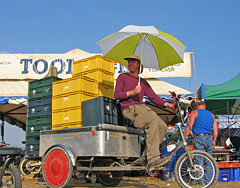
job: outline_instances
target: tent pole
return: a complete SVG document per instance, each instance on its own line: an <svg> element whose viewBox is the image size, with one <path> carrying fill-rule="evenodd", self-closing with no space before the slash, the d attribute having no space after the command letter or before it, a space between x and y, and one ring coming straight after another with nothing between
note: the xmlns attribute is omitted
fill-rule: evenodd
<svg viewBox="0 0 240 188"><path fill-rule="evenodd" d="M229 118L229 104L227 99L227 110L228 116L228 120L229 134L229 140L230 138L230 128L229 123L230 125Z"/></svg>
<svg viewBox="0 0 240 188"><path fill-rule="evenodd" d="M236 120L237 118L236 112L240 109L239 106L240 108L240 106L240 102L234 113L231 119L233 119L236 114Z"/></svg>
<svg viewBox="0 0 240 188"><path fill-rule="evenodd" d="M194 52L190 52L191 56L192 54L193 62L194 70L195 84L196 90L195 97L198 98L198 94L197 85L196 72L195 63Z"/></svg>
<svg viewBox="0 0 240 188"><path fill-rule="evenodd" d="M1 130L2 141L4 141L4 114L2 114L1 121L2 121Z"/></svg>

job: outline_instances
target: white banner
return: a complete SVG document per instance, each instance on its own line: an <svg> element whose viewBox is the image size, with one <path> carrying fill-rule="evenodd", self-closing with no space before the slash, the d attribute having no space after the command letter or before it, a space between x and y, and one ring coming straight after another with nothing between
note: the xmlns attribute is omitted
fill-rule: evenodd
<svg viewBox="0 0 240 188"><path fill-rule="evenodd" d="M72 76L72 62L89 57L95 55L81 50L80 49L76 49L64 54L0 54L0 80L31 80L40 79L44 77L48 72L49 66L56 66L58 70L58 76L63 79L68 78ZM173 66L170 66L162 70L157 70L148 68L144 68L144 70L141 77L146 78L171 77L191 77L191 63L190 52L186 52L184 55L184 62ZM115 71L114 78L116 79L120 73L126 72L129 70L121 64L115 63Z"/></svg>
<svg viewBox="0 0 240 188"><path fill-rule="evenodd" d="M176 64L177 65L167 67L162 70L157 70L149 68L144 68L143 72L141 75L142 78L150 78L169 77L191 77L191 52L185 52L184 55L184 63ZM128 69L124 66L118 63L116 63L115 66L115 71L114 78L117 79L118 75L125 72L128 72Z"/></svg>
<svg viewBox="0 0 240 188"><path fill-rule="evenodd" d="M28 81L24 80L0 80L0 88L1 86L0 92L0 96L27 96L28 94Z"/></svg>
<svg viewBox="0 0 240 188"><path fill-rule="evenodd" d="M0 54L0 84L1 88L0 92L0 96L27 96L28 86L28 81L33 80L40 79L44 77L48 72L49 67L52 65L56 66L58 69L58 76L63 79L68 78L72 76L72 64L74 61L82 59L95 55L81 50L80 49L76 49L64 54ZM184 54L184 63L177 65L169 67L163 70L156 70L145 68L143 73L141 76L144 78L169 77L191 77L191 66L190 53L188 52ZM127 68L115 62L115 72L114 77L117 78L120 73L127 72Z"/></svg>
<svg viewBox="0 0 240 188"><path fill-rule="evenodd" d="M2 79L7 80L5 79L13 80L11 79L18 80L29 80L40 79L44 77L48 72L49 66L56 66L58 70L58 74L60 78L68 78L72 76L72 65L73 61L83 59L95 55L81 50L80 49L76 49L64 54L0 54L0 80Z"/></svg>

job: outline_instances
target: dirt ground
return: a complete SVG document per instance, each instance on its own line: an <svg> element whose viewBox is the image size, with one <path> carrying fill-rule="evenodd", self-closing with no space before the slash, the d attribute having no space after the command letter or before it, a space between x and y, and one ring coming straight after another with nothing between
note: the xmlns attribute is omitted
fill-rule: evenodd
<svg viewBox="0 0 240 188"><path fill-rule="evenodd" d="M163 181L157 178L147 177L124 177L120 184L116 187L123 188L159 188L157 187L164 188L179 188L178 184L175 182L171 182ZM47 187L43 182L39 182L39 183L27 181L23 181L23 188L47 188ZM233 182L219 183L219 181L215 187L218 188L239 188L240 186L240 182ZM67 188L80 188L93 187L91 188L98 187L103 187L99 184L83 184L77 185L73 183Z"/></svg>

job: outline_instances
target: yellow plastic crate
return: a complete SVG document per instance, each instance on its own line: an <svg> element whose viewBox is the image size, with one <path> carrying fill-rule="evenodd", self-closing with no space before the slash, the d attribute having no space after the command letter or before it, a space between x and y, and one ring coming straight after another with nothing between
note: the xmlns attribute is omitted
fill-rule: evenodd
<svg viewBox="0 0 240 188"><path fill-rule="evenodd" d="M52 127L55 127L55 125L66 124L71 124L73 123L82 122L82 109L80 108L74 108L70 109L65 109L61 111L53 112L52 115Z"/></svg>
<svg viewBox="0 0 240 188"><path fill-rule="evenodd" d="M112 86L114 86L114 74L112 73L99 68L95 69L92 69L94 70L86 71L79 74L83 77L87 77L93 79L97 82L105 84Z"/></svg>
<svg viewBox="0 0 240 188"><path fill-rule="evenodd" d="M67 94L58 96L54 96L52 99L52 111L54 112L68 108L74 108L79 107L79 109L82 105L82 102L88 100L92 99L97 97L98 96L87 92L82 91L78 91L76 92Z"/></svg>
<svg viewBox="0 0 240 188"><path fill-rule="evenodd" d="M54 130L56 129L60 129L73 128L82 127L82 122L74 122L76 123L64 124L57 124L52 126L53 131ZM64 139L63 137L62 139Z"/></svg>
<svg viewBox="0 0 240 188"><path fill-rule="evenodd" d="M53 96L58 96L75 92L80 91L88 92L90 93L94 93L98 92L96 90L97 84L95 80L85 76L79 76L81 75L77 76L76 77L63 80L57 81L58 82L53 82Z"/></svg>
<svg viewBox="0 0 240 188"><path fill-rule="evenodd" d="M80 73L91 70L98 68L100 68L111 73L114 73L114 62L110 60L105 59L101 56L103 55L97 55L88 58L73 62L73 76Z"/></svg>
<svg viewBox="0 0 240 188"><path fill-rule="evenodd" d="M101 83L99 83L98 86L98 97L103 96L110 98L114 98L114 88L113 86Z"/></svg>

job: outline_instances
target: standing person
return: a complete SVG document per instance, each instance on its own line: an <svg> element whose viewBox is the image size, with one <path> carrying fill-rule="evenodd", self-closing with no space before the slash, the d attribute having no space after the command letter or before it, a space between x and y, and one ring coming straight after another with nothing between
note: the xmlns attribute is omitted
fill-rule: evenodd
<svg viewBox="0 0 240 188"><path fill-rule="evenodd" d="M204 101L197 100L197 102L193 101L192 106L196 108L196 110L192 111L190 115L189 121L186 128L184 132L184 137L187 138L191 131L195 135L194 142L194 149L197 150L201 150L206 152L210 154L212 154L213 148L215 147L218 134L218 129L215 117L210 111L206 110L206 106L204 102ZM209 182L211 175L210 167L209 169L208 166L210 165L208 162L204 163L203 159L197 158L196 161L199 165L204 167L205 173L202 179L199 180L199 183L204 184L204 181Z"/></svg>
<svg viewBox="0 0 240 188"><path fill-rule="evenodd" d="M191 130L195 136L194 143L194 147L196 150L200 150L208 152L210 154L212 154L213 148L215 147L218 134L218 129L215 117L210 111L206 110L206 106L204 101L202 101L198 100L198 101L192 103L192 106L196 108L196 110L192 111L190 115L189 121L184 132L184 136L186 139L189 134L190 134Z"/></svg>
<svg viewBox="0 0 240 188"><path fill-rule="evenodd" d="M114 94L115 99L120 100L121 107L124 118L129 119L133 122L135 127L145 130L146 134L147 153L147 157L150 171L154 170L158 166L162 165L165 161L160 159L159 146L167 131L167 126L165 122L150 108L143 102L143 96L147 96L151 101L157 105L162 106L174 108L172 104L166 102L156 95L146 80L140 77L140 86L138 83L139 77L138 77L141 61L140 57L135 55L131 56L123 59L128 60L128 66L129 72L121 74L117 79Z"/></svg>

